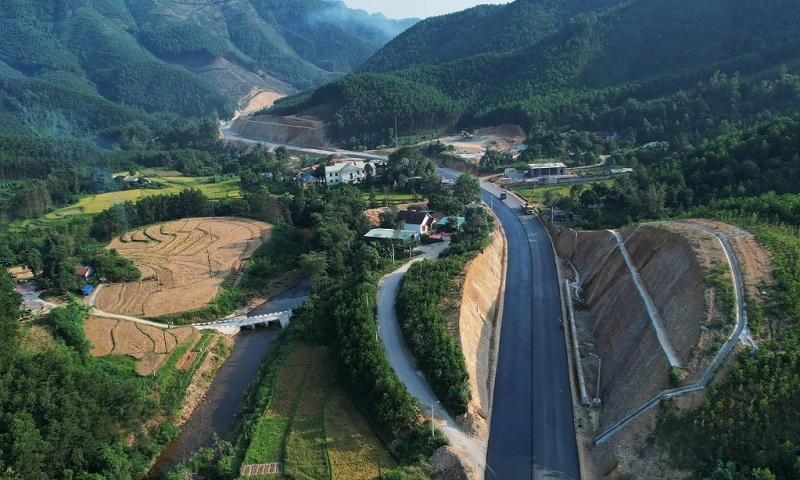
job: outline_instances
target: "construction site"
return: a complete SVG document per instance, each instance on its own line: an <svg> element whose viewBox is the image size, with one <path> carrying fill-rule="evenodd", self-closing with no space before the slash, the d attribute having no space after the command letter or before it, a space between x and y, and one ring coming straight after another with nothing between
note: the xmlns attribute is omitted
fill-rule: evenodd
<svg viewBox="0 0 800 480"><path fill-rule="evenodd" d="M750 234L723 223L703 219L638 225L617 231L580 231L550 227L566 281L564 289L569 310L568 321L575 333L569 340L578 399L574 412L584 466L591 466L593 478L686 478L688 472L675 471L664 452L648 441L654 430L663 398L673 398L678 409L699 407L710 382L722 379L739 351L754 343L747 330L744 297L758 301L758 286L769 280L770 255Z"/></svg>

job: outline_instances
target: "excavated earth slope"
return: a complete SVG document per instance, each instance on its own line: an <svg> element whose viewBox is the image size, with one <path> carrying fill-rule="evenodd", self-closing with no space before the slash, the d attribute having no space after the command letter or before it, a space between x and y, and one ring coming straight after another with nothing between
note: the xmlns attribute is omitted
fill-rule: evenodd
<svg viewBox="0 0 800 480"><path fill-rule="evenodd" d="M586 478L620 479L625 478L659 478L670 480L690 478L691 472L677 470L669 460L669 453L648 443L661 410L658 405L639 416L603 443L595 445L595 437L661 391L675 386L670 381L670 367L652 321L612 232L606 231L582 232L558 229L548 225L562 262L562 271L569 277L578 296L573 300L582 372L588 396L602 398L602 410L574 408L581 449L592 461L583 466L592 471ZM706 227L723 234L731 245L743 276L748 304L759 305L771 280L772 258L751 234L731 225L702 219L641 225L618 232L644 289L651 300L663 326L662 340L669 342L683 377L677 384L685 387L697 383L732 330L735 319L733 308L733 283L728 262L720 242ZM705 389L675 399L678 408L694 408L703 401ZM724 377L740 347L738 343L722 365L715 381ZM596 385L600 364L596 356L602 359L600 389Z"/></svg>
<svg viewBox="0 0 800 480"><path fill-rule="evenodd" d="M326 137L324 124L318 118L303 116L291 116L285 117L261 115L236 118L231 126L231 130L242 136L278 143L288 143L297 145L323 147L331 147Z"/></svg>
<svg viewBox="0 0 800 480"><path fill-rule="evenodd" d="M613 235L609 231L579 232L565 229L554 238L560 256L570 261L578 272L581 295L575 307L588 310L589 315L580 316L587 325L579 326L582 358L586 360L585 371L593 376L596 363L588 353L594 353L602 359L600 394L604 407L599 419L598 430L603 431L663 390L670 388L670 364L658 338L649 314ZM706 278L709 265L724 261L724 252L714 237L706 232L682 225L665 223L626 228L619 232L644 288L650 296L662 320L667 339L675 351L685 376L683 384L695 382L713 355L713 347L715 337L725 338L725 328L709 329L704 327L723 314L719 312L713 291L707 291ZM586 379L590 396L594 396L596 376Z"/></svg>
<svg viewBox="0 0 800 480"><path fill-rule="evenodd" d="M488 424L491 405L496 365L497 343L499 339L499 313L498 304L502 294L501 287L504 276L506 247L504 231L499 227L495 229L493 242L467 265L459 313L457 333L466 361L472 399L468 406L469 414L462 421L462 427L476 435L488 438Z"/></svg>

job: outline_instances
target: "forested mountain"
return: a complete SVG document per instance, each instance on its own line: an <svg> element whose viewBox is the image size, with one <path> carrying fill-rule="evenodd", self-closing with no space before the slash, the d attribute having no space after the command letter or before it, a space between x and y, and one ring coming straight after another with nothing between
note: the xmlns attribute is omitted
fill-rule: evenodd
<svg viewBox="0 0 800 480"><path fill-rule="evenodd" d="M354 69L391 38L412 24L414 20L398 21L349 9L342 3L323 0L248 0L183 2L175 0L17 0L3 3L0 13L0 126L7 132L84 136L103 128L143 119L143 113L169 112L184 116L217 115L222 118L233 114L233 99L246 93L254 86L264 86L288 93L326 82Z"/></svg>
<svg viewBox="0 0 800 480"><path fill-rule="evenodd" d="M425 20L403 33L366 62L357 72L324 88L326 95L311 95L287 100L275 110L283 114L307 110L328 115L324 119L349 126L346 131L333 130L339 141L367 133L375 143L386 143L385 135L397 114L400 134L426 128L448 128L516 122L529 129L537 125L591 130L634 131L640 141L672 139L680 133L698 138L727 132L714 130L720 126L741 128L776 114L790 114L798 110L798 85L793 79L800 65L800 4L789 0L758 2L751 0L630 0L626 2L598 1L520 0L504 6L478 7L452 15ZM387 75L449 99L450 116L432 116L424 101L389 112L366 123L362 115L372 104L385 104L396 95L380 87L387 81L364 81L363 75ZM349 83L375 86L363 89L356 95L348 95Z"/></svg>

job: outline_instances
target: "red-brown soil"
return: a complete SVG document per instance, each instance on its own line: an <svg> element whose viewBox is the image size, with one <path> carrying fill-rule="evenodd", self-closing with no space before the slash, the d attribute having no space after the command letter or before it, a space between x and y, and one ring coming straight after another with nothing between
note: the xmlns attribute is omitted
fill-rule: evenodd
<svg viewBox="0 0 800 480"><path fill-rule="evenodd" d="M592 451L595 436L663 390L672 387L669 381L669 365L657 339L642 300L631 279L629 271L610 232L551 229L559 256L573 264L578 273L581 295L574 303L587 395L595 397L597 362L590 352L602 357L601 385L599 395L603 401L603 409L597 413L576 407L579 443L593 461L594 476L598 478L630 478L631 471L648 478L685 478L687 472L671 471L665 454L646 444L659 412L658 408L650 410ZM668 336L677 353L685 375L682 385L695 383L709 364L718 347L731 331L725 327L705 327L724 323L727 314L719 309L716 290L705 283L714 264L727 263L721 243L713 235L687 223L707 225L723 233L728 237L743 273L749 297L759 296L758 286L768 283L771 273L771 258L750 234L730 225L702 220L691 220L686 222L667 222L622 229L620 234L645 287L659 312ZM704 392L678 399L682 408L692 408L701 402ZM562 269L571 279L575 276L566 262ZM723 378L731 361L723 365L717 379ZM731 282L730 273L722 274L723 281Z"/></svg>

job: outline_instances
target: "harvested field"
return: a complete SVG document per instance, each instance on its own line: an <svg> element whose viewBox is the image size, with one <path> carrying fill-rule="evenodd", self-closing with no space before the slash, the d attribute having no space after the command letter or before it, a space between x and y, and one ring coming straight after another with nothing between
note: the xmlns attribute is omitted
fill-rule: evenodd
<svg viewBox="0 0 800 480"><path fill-rule="evenodd" d="M365 418L360 414L358 410L341 387L335 387L326 406L324 414L324 425L326 440L333 478L341 478L355 480L366 480L375 478L378 471L385 471L396 467L396 461L382 446L379 439L371 430Z"/></svg>
<svg viewBox="0 0 800 480"><path fill-rule="evenodd" d="M151 317L156 317L199 308L209 303L219 292L220 287L231 271L236 269L269 236L269 224L257 221L234 218L191 218L148 227L124 234L107 245L132 261L142 272L142 281L109 285L100 291L96 300L96 306L105 312Z"/></svg>
<svg viewBox="0 0 800 480"><path fill-rule="evenodd" d="M87 337L93 346L90 353L97 357L111 354L120 355L126 355L137 359L136 370L140 375L148 375L154 373L166 360L171 352L178 346L188 342L194 343L200 335L191 327L184 327L168 330L134 322L96 317L89 317L84 324ZM190 360L187 365L192 365Z"/></svg>
<svg viewBox="0 0 800 480"><path fill-rule="evenodd" d="M119 322L118 320L95 317L89 317L84 324L87 337L93 345L91 352L90 350L91 355L98 357L110 354L114 348L114 341L111 333Z"/></svg>
<svg viewBox="0 0 800 480"><path fill-rule="evenodd" d="M143 333L134 322L121 322L112 332L112 338L115 346L112 353L122 355L128 355L140 360L155 350L155 345L151 338Z"/></svg>

